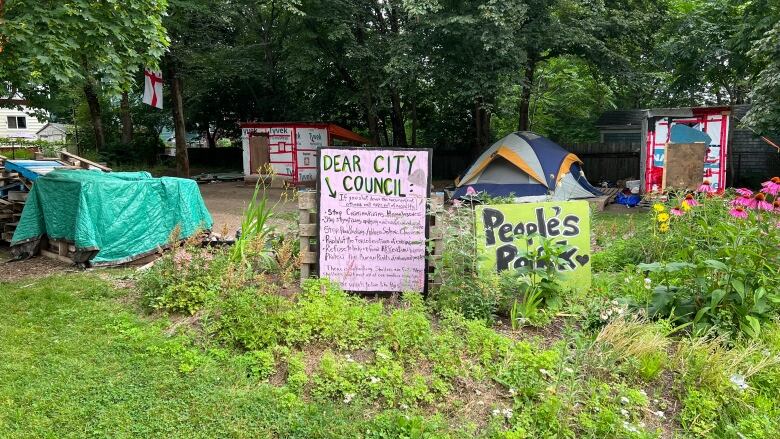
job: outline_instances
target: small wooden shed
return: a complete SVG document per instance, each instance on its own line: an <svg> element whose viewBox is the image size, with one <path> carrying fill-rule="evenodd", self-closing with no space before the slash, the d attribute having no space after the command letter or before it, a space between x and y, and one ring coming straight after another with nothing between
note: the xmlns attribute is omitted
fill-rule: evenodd
<svg viewBox="0 0 780 439"><path fill-rule="evenodd" d="M247 180L263 172L263 169L270 165L276 175L295 185L304 184L313 184L316 180L318 151L322 146L343 145L370 145L370 140L336 124L307 122L247 122L241 124L243 156L243 172Z"/></svg>

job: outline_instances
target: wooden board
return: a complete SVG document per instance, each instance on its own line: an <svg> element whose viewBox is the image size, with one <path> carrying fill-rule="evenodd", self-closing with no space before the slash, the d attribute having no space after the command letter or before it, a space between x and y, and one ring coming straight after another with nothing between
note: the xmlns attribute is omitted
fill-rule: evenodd
<svg viewBox="0 0 780 439"><path fill-rule="evenodd" d="M254 135L249 137L250 167L250 173L255 174L259 173L258 170L261 170L268 166L270 162L270 153L269 140L267 135Z"/></svg>
<svg viewBox="0 0 780 439"><path fill-rule="evenodd" d="M662 183L662 189L669 189L694 191L701 185L703 178L704 163L707 146L703 143L696 143L682 144L668 143L666 146L666 151L664 155L664 167Z"/></svg>

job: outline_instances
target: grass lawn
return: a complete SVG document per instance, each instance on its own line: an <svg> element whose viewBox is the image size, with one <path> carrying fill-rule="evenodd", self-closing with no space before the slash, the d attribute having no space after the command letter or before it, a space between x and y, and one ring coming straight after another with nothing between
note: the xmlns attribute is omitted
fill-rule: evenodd
<svg viewBox="0 0 780 439"><path fill-rule="evenodd" d="M0 325L0 437L352 437L364 426L343 409L336 411L325 405L304 403L288 393L247 378L235 368L189 347L186 337L167 337L160 326L144 320L111 296L117 294L109 284L93 275L68 275L12 284L0 283L0 309L4 310Z"/></svg>

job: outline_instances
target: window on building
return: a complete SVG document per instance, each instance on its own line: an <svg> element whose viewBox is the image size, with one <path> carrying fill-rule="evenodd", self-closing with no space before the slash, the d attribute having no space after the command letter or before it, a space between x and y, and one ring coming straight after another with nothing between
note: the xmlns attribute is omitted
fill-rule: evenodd
<svg viewBox="0 0 780 439"><path fill-rule="evenodd" d="M7 119L9 129L27 129L26 120L26 116L8 116Z"/></svg>

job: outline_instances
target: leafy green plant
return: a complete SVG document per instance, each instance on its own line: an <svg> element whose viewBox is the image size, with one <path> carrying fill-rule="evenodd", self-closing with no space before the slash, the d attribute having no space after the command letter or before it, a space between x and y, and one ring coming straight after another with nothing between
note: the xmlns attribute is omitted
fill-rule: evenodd
<svg viewBox="0 0 780 439"><path fill-rule="evenodd" d="M441 280L441 284L432 294L432 302L438 310L455 310L467 317L493 321L503 299L498 284L498 277L479 273L477 269L479 260L476 249L475 222L474 211L470 208L462 206L444 211L441 215L441 223L445 229L443 233L444 239L444 250L440 260L436 261L436 274Z"/></svg>
<svg viewBox="0 0 780 439"><path fill-rule="evenodd" d="M652 317L673 318L680 324L689 324L698 334L713 330L718 333L743 334L754 338L759 336L762 324L772 318L780 307L780 273L777 268L780 261L780 229L773 213L753 211L744 213L745 218L731 216L724 200L717 198L702 198L694 207L678 211L678 215L668 220L668 231L653 230L648 236L655 243L652 258L656 262L638 265L639 269L647 273L655 285L648 309Z"/></svg>
<svg viewBox="0 0 780 439"><path fill-rule="evenodd" d="M508 296L513 298L510 314L512 328L515 329L527 323L539 323L544 319L541 310L543 305L551 306L557 301L561 287L560 280L562 275L557 268L566 262L559 256L567 250L567 246L557 244L551 239L547 239L537 235L529 235L522 238L526 245L526 251L521 255L530 263L509 272L502 277L502 283ZM539 238L540 247L536 248L528 247L527 240Z"/></svg>

